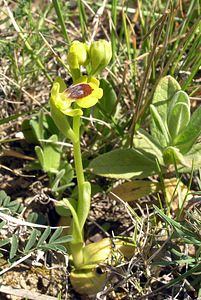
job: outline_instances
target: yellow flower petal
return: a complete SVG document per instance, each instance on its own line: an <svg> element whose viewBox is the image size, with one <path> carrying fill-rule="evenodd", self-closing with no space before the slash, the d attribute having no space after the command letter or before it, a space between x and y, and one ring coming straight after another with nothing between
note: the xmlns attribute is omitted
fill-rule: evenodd
<svg viewBox="0 0 201 300"><path fill-rule="evenodd" d="M90 95L90 96L85 97L85 98L79 99L75 102L82 108L88 108L93 106L98 102L98 98L94 97Z"/></svg>
<svg viewBox="0 0 201 300"><path fill-rule="evenodd" d="M73 109L69 108L71 109L61 110L61 111L63 114L74 117L75 116L79 116L83 115L83 114L82 110L78 108L79 109Z"/></svg>

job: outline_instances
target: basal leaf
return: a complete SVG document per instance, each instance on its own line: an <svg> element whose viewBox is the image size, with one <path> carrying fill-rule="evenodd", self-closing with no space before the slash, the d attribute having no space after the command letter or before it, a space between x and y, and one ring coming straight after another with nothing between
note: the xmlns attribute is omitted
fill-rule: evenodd
<svg viewBox="0 0 201 300"><path fill-rule="evenodd" d="M181 153L185 154L190 151L190 150L195 143L197 139L201 133L201 106L199 106L199 108L195 111L191 117L190 121L183 131L175 138L174 143L175 146L180 149Z"/></svg>
<svg viewBox="0 0 201 300"><path fill-rule="evenodd" d="M150 105L150 109L152 120L152 125L154 124L156 131L155 129L154 137L158 143L160 143L162 147L166 147L169 143L170 139L168 129L166 123L167 122L163 120L165 119L162 119L158 111L154 105Z"/></svg>
<svg viewBox="0 0 201 300"><path fill-rule="evenodd" d="M178 166L178 171L183 173L186 172L191 172L193 167L194 172L200 168L201 164L201 144L195 144L191 149L185 156L186 160L189 162L189 166Z"/></svg>
<svg viewBox="0 0 201 300"><path fill-rule="evenodd" d="M112 193L113 193L119 197L123 200L127 202L134 201L138 199L148 195L159 191L160 189L160 185L158 182L154 182L149 180L133 180L135 181L127 182L126 182L112 189ZM113 197L112 194L111 197Z"/></svg>
<svg viewBox="0 0 201 300"><path fill-rule="evenodd" d="M190 110L189 106L185 103L177 103L172 110L169 119L168 123L168 127L171 137L172 140L174 140L178 135L188 124L190 120Z"/></svg>
<svg viewBox="0 0 201 300"><path fill-rule="evenodd" d="M89 165L89 168L96 174L101 175L106 177L127 179L134 178L144 178L158 172L156 161L156 157L153 155L142 150L136 149L117 149L107 153L103 154L94 159Z"/></svg>
<svg viewBox="0 0 201 300"><path fill-rule="evenodd" d="M179 103L185 103L188 107L190 111L190 101L189 97L187 93L181 90L179 91L172 97L168 103L168 110L167 117L167 121L169 124L169 119L171 116L172 111L175 105Z"/></svg>
<svg viewBox="0 0 201 300"><path fill-rule="evenodd" d="M172 77L168 75L168 76L163 77L159 82L156 88L153 98L152 103L155 107L164 123L166 122L168 113L168 106L172 97L174 96L176 92L178 92L181 88L178 82ZM152 136L158 140L161 144L162 141L162 145L164 144L164 140L163 133L158 131L157 125L153 120L151 123L151 128L150 126Z"/></svg>
<svg viewBox="0 0 201 300"><path fill-rule="evenodd" d="M166 165L173 164L174 166L175 162L177 164L181 164L181 165L189 167L190 165L189 161L187 160L185 156L183 156L179 149L175 147L170 146L166 148L165 149L163 153L163 158Z"/></svg>

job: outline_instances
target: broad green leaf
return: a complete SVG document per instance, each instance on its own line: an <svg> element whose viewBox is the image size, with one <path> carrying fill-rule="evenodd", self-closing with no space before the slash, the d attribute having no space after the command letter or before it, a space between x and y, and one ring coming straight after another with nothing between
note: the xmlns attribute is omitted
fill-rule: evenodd
<svg viewBox="0 0 201 300"><path fill-rule="evenodd" d="M167 114L167 105L170 100L175 94L177 92L180 90L181 90L181 88L178 82L174 78L169 75L164 77L159 81L159 82L154 93L152 104L153 104L157 107L159 112L161 116L166 116Z"/></svg>
<svg viewBox="0 0 201 300"><path fill-rule="evenodd" d="M185 158L188 162L189 163L189 167L183 166L178 166L178 171L182 173L187 172L191 172L193 167L194 172L200 168L201 164L201 144L195 144L191 149L185 156Z"/></svg>
<svg viewBox="0 0 201 300"><path fill-rule="evenodd" d="M127 179L134 178L144 178L153 174L158 173L158 170L156 162L156 157L153 155L142 150L136 149L117 149L110 152L101 155L96 158L89 164L89 168L96 174L101 175L106 177Z"/></svg>
<svg viewBox="0 0 201 300"><path fill-rule="evenodd" d="M168 104L167 121L169 124L169 119L171 116L172 111L175 105L179 103L185 103L188 107L190 112L190 101L189 97L187 93L181 90L177 92L170 100Z"/></svg>
<svg viewBox="0 0 201 300"><path fill-rule="evenodd" d="M32 125L31 127L31 122L33 122L33 120L26 119L22 122L21 127L24 137L28 143L38 144L39 143L36 135L34 130L33 129Z"/></svg>
<svg viewBox="0 0 201 300"><path fill-rule="evenodd" d="M161 165L163 165L162 150L162 149L161 145L156 142L151 135L144 130L143 129L139 129L134 137L134 147L140 150L141 148L143 151L147 151L145 152L150 153L157 157L158 160Z"/></svg>
<svg viewBox="0 0 201 300"><path fill-rule="evenodd" d="M195 143L197 139L201 133L201 106L200 105L191 117L190 121L183 131L175 138L174 143L175 146L180 149L181 153L185 154L190 151L190 150Z"/></svg>
<svg viewBox="0 0 201 300"><path fill-rule="evenodd" d="M112 189L112 193L113 193L119 197L123 200L127 202L138 200L138 199L153 193L159 192L161 188L160 183L151 181L149 180L135 180L131 182L126 182ZM112 194L111 197L113 197Z"/></svg>
<svg viewBox="0 0 201 300"><path fill-rule="evenodd" d="M173 164L180 164L184 166L190 167L190 164L188 160L182 154L179 149L175 147L170 146L166 148L163 153L163 158L166 165Z"/></svg>
<svg viewBox="0 0 201 300"><path fill-rule="evenodd" d="M56 172L59 168L61 155L60 148L54 143L58 142L58 138L57 135L52 135L47 141L47 143L44 143L43 150L43 157L44 161L43 162L43 170L46 172Z"/></svg>
<svg viewBox="0 0 201 300"><path fill-rule="evenodd" d="M165 147L169 144L170 140L168 129L166 123L166 122L160 115L158 111L154 105L150 105L150 110L151 114L152 122L157 130L156 129L155 134L154 138L155 138L157 142L161 144L161 146Z"/></svg>
<svg viewBox="0 0 201 300"><path fill-rule="evenodd" d="M17 252L18 248L19 242L18 236L15 234L13 234L12 237L11 243L11 247L9 255L9 259L12 260L15 256Z"/></svg>
<svg viewBox="0 0 201 300"><path fill-rule="evenodd" d="M32 231L28 241L26 244L24 251L24 253L28 253L32 248L35 244L37 239L38 231L39 230L33 229L33 231Z"/></svg>
<svg viewBox="0 0 201 300"><path fill-rule="evenodd" d="M168 106L172 97L174 96L176 92L178 92L181 88L178 82L172 77L168 75L168 76L163 77L159 82L156 88L153 98L152 103L155 107L164 123L166 123L168 112ZM158 130L157 124L153 121L151 123L151 135L155 138L156 138L159 143L163 146L164 144L164 140L163 133Z"/></svg>
<svg viewBox="0 0 201 300"><path fill-rule="evenodd" d="M190 110L189 106L185 103L177 103L172 110L169 119L168 123L168 127L171 137L172 140L174 140L178 135L188 124L190 120Z"/></svg>

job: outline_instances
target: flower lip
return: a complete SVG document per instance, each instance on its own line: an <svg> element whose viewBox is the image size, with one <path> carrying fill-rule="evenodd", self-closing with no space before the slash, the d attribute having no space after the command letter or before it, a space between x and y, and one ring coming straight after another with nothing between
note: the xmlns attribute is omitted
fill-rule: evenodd
<svg viewBox="0 0 201 300"><path fill-rule="evenodd" d="M93 88L90 85L86 83L82 83L69 87L66 91L67 93L69 98L72 99L80 99L88 96L93 92Z"/></svg>

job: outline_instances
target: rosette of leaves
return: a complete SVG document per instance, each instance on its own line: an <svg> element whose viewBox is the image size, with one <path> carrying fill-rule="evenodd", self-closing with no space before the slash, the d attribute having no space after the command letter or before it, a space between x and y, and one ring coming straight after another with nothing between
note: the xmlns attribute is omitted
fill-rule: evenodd
<svg viewBox="0 0 201 300"><path fill-rule="evenodd" d="M201 105L191 114L190 99L186 92L182 91L178 82L172 76L166 76L160 80L156 88L150 107L150 133L140 128L134 138L134 147L131 149L117 149L101 155L94 159L89 166L92 171L96 174L111 178L124 179L140 179L157 174L166 174L170 171L187 172L198 169L201 163L201 144L196 143L201 132Z"/></svg>

